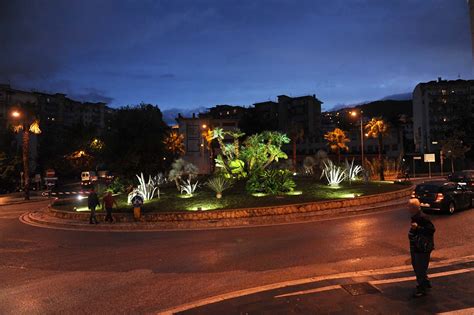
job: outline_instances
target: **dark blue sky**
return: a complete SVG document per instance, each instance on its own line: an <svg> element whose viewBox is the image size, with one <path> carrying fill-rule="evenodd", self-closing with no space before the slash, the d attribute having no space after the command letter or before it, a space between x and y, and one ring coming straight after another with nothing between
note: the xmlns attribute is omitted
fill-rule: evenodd
<svg viewBox="0 0 474 315"><path fill-rule="evenodd" d="M294 95L315 94L323 101L326 109L339 104L349 104L378 99L391 94L410 92L418 82L435 79L439 76L450 79L471 77L471 58L468 10L466 0L293 0L133 1L96 0L92 1L16 1L0 1L0 82L10 82L14 87L66 93L72 97L93 101L104 100L115 106L147 102L159 105L162 109L191 108L221 104L249 105L255 102L273 99L280 94Z"/></svg>

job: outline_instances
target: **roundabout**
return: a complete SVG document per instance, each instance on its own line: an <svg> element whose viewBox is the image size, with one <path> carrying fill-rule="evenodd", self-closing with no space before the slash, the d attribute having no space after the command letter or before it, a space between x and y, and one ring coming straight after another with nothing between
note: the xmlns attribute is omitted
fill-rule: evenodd
<svg viewBox="0 0 474 315"><path fill-rule="evenodd" d="M77 199L59 200L60 207L56 206L57 201L42 210L26 213L20 218L21 222L35 226L62 229L76 229L92 231L150 231L173 230L195 230L253 226L265 226L282 224L301 223L343 216L384 210L395 207L404 205L413 188L412 186L398 186L393 191L357 197L353 195L348 198L308 202L246 208L208 210L163 212L159 211L147 211L137 220L132 211L114 213L115 224L101 224L91 226L88 222L90 215L88 211L69 211L65 209L68 202L73 205ZM104 212L98 212L97 217L100 222L104 222ZM300 200L299 196L294 196L291 200L295 201Z"/></svg>

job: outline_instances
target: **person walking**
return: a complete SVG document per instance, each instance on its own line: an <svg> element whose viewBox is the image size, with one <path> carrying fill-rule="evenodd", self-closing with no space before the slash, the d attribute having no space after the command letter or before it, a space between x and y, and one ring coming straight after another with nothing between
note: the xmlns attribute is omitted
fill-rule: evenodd
<svg viewBox="0 0 474 315"><path fill-rule="evenodd" d="M417 286L415 291L412 297L418 297L425 296L428 289L431 289L431 285L427 274L431 253L434 248L434 239L435 227L428 217L422 214L420 207L420 203L418 199L414 198L409 200L409 209L411 216L411 226L408 234L410 245L411 262L416 276Z"/></svg>
<svg viewBox="0 0 474 315"><path fill-rule="evenodd" d="M112 192L108 191L104 197L103 200L103 209L107 210L106 211L106 215L105 222L111 221L109 222L113 224L114 220L112 215L112 211L114 204L117 208L117 201L116 203L114 196L113 198Z"/></svg>
<svg viewBox="0 0 474 315"><path fill-rule="evenodd" d="M88 198L88 207L90 211L90 224L98 224L98 222L96 216L96 207L99 206L100 202L97 194L95 191L94 187L93 186L90 190Z"/></svg>

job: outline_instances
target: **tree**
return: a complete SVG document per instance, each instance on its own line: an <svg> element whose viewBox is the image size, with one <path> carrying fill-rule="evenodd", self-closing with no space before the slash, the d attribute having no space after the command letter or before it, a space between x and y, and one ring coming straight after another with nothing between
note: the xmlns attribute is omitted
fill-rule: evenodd
<svg viewBox="0 0 474 315"><path fill-rule="evenodd" d="M346 135L346 133L342 130L338 128L333 129L335 130L329 132L324 135L324 138L328 141L328 145L332 151L336 153L338 157L338 161L340 164L340 154L342 150L347 151L349 150L349 147L345 144L351 141L350 140Z"/></svg>
<svg viewBox="0 0 474 315"><path fill-rule="evenodd" d="M388 126L382 118L378 117L379 118L373 118L366 124L365 129L367 132L368 137L377 138L378 140L378 157L380 166L379 171L380 180L384 180L384 169L383 156L382 158L383 152L383 138L388 132Z"/></svg>
<svg viewBox="0 0 474 315"><path fill-rule="evenodd" d="M463 140L461 140L465 133L459 132L455 132L453 135L444 140L440 140L442 154L447 158L450 158L451 162L451 171L454 172L454 160L459 158L460 159L465 159L465 153L469 151L472 148L468 145L464 144Z"/></svg>
<svg viewBox="0 0 474 315"><path fill-rule="evenodd" d="M39 124L39 120L34 112L34 108L32 104L24 104L24 105L12 111L11 114L15 121L13 125L13 130L18 133L22 133L22 162L23 160L24 195L25 201L30 199L29 191L30 187L30 172L29 168L30 152L29 148L30 144L30 134L40 134L41 130Z"/></svg>
<svg viewBox="0 0 474 315"><path fill-rule="evenodd" d="M299 125L295 123L292 123L290 130L290 136L292 144L292 151L293 157L292 155L293 165L293 171L296 171L296 145L298 141L303 140L304 134L304 129Z"/></svg>
<svg viewBox="0 0 474 315"><path fill-rule="evenodd" d="M164 123L162 114L159 108L150 104L142 104L135 106L128 106L120 108L115 112L110 125L110 129L105 136L104 141L104 158L106 163L111 166L111 169L124 175L134 175L142 172L152 174L164 169L166 163L165 158L166 149L163 142L165 138L169 133L169 127Z"/></svg>
<svg viewBox="0 0 474 315"><path fill-rule="evenodd" d="M172 154L174 158L185 154L184 141L184 135L180 134L176 131L172 131L165 139L163 142L164 143L167 150Z"/></svg>

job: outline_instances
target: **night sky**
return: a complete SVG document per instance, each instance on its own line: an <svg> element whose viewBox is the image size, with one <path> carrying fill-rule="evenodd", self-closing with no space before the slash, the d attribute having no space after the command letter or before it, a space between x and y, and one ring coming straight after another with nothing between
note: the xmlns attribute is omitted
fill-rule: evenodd
<svg viewBox="0 0 474 315"><path fill-rule="evenodd" d="M256 102L272 99L281 94L293 95L316 94L324 103L324 108L383 98L388 95L411 92L418 82L433 80L439 76L450 79L471 78L471 49L467 0L314 0L306 1L288 0L130 1L102 0L86 1L17 1L0 0L0 81L22 89L65 93L75 99L107 102L113 107L144 102L156 104L163 109L179 108L188 109L219 104L249 105Z"/></svg>

